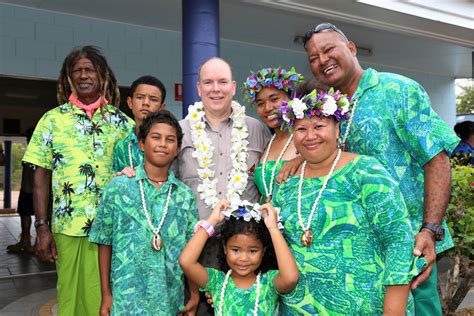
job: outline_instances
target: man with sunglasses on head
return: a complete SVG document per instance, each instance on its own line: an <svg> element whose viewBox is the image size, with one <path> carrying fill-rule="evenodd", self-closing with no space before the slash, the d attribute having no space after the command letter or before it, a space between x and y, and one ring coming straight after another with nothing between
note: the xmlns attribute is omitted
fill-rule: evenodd
<svg viewBox="0 0 474 316"><path fill-rule="evenodd" d="M416 236L414 254L425 258L427 262L424 271L412 282L412 291L415 301L416 315L441 315L441 307L437 289L436 255L454 246L443 218L449 200L451 187L449 155L459 142L458 138L431 108L430 100L426 92L417 82L397 74L378 72L372 68L362 69L356 55L356 45L348 39L342 31L330 23L321 23L306 33L304 45L313 75L319 83L339 89L353 99L354 105L351 119L341 127L341 135L348 151L376 157L399 183L406 204L409 211Z"/></svg>

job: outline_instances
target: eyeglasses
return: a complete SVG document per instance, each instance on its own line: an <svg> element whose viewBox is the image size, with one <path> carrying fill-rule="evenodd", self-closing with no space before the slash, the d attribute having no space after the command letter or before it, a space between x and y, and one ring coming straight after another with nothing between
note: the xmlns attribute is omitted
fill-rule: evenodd
<svg viewBox="0 0 474 316"><path fill-rule="evenodd" d="M345 35L342 31L332 24L326 22L315 26L305 34L303 44L303 45L306 50L307 44L307 43L312 36L313 34L317 34L318 33L332 31L336 32L342 36L344 40L348 41L347 37Z"/></svg>

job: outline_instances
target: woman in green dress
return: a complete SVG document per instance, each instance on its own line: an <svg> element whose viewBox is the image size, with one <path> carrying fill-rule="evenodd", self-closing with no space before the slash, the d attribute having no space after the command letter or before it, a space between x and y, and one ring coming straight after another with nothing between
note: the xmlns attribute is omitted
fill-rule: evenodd
<svg viewBox="0 0 474 316"><path fill-rule="evenodd" d="M275 193L272 203L281 209L285 237L296 260L300 274L299 283L293 291L284 296L280 312L285 315L404 315L413 311L412 301L409 297L409 284L417 272L413 250L414 240L407 210L397 184L379 162L373 158L344 152L339 137L340 130L339 123L349 118L350 102L343 94L331 90L318 93L314 90L301 99L296 98L280 106L277 112L283 129L293 132L295 147L304 159L295 177L291 177L283 183Z"/></svg>
<svg viewBox="0 0 474 316"><path fill-rule="evenodd" d="M244 100L251 103L251 105L256 107L257 112L264 124L274 131L273 136L263 155L254 173L254 180L262 196L261 203L269 202L274 189L277 176L284 163L298 157L296 153L292 139L293 136L287 131L281 131L279 122L274 112L283 102L289 101L291 94L297 85L303 81L303 76L296 72L294 68L288 70L279 67L275 68L264 68L250 75L244 83ZM286 174L282 178L287 178L288 174L297 168L301 163L301 159L295 159L293 164L287 163L281 172Z"/></svg>

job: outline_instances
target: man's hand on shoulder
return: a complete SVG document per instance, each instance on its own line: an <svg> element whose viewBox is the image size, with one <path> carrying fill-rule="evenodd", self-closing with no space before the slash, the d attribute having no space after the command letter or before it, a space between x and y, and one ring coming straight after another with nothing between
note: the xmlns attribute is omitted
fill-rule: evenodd
<svg viewBox="0 0 474 316"><path fill-rule="evenodd" d="M134 168L129 167L125 167L123 170L118 172L114 174L114 178L115 177L122 175L126 175L129 178L131 178L135 176L135 173L136 167Z"/></svg>

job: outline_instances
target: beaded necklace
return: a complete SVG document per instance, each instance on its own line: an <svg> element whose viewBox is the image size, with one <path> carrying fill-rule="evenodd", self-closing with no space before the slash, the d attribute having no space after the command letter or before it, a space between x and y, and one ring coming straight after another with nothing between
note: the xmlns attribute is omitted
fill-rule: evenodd
<svg viewBox="0 0 474 316"><path fill-rule="evenodd" d="M262 180L264 187L266 198L266 203L270 202L272 197L271 195L273 191L273 185L275 174L276 168L282 158L293 138L294 134L291 134L288 140L279 155L272 170L271 175L270 183L268 188L265 180L265 174L266 164L271 148L273 142L276 137L276 134L274 134L271 139L264 157L262 169Z"/></svg>
<svg viewBox="0 0 474 316"><path fill-rule="evenodd" d="M131 142L132 142L131 140L128 144L128 155L130 167L133 169L134 165L133 167L133 164L131 149Z"/></svg>
<svg viewBox="0 0 474 316"><path fill-rule="evenodd" d="M355 99L353 105L353 106L350 117L349 116L348 124L343 137L342 144L344 149L346 149L346 141L351 127L353 118L355 115L356 108L358 101L359 100Z"/></svg>
<svg viewBox="0 0 474 316"><path fill-rule="evenodd" d="M324 181L322 186L309 214L308 220L306 226L304 224L301 212L301 208L302 186L304 177L305 169L307 163L306 159L302 166L301 171L298 192L298 204L297 210L299 222L303 231L301 236L301 240L302 244L306 247L310 246L313 240L313 234L310 228L311 223L314 213L323 193L326 188L328 182L331 177L338 162L342 153L342 149L338 149L338 151L330 170Z"/></svg>

